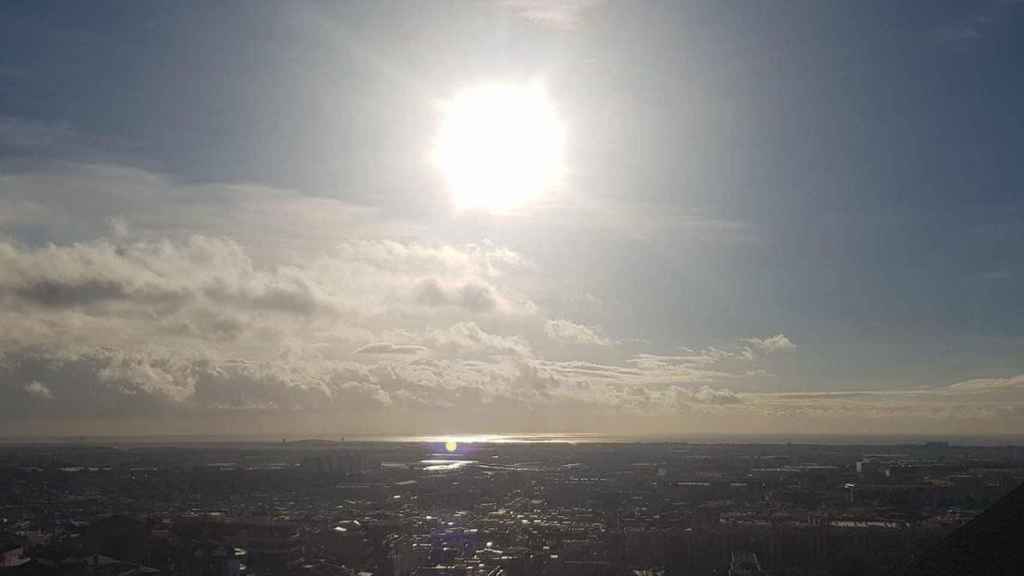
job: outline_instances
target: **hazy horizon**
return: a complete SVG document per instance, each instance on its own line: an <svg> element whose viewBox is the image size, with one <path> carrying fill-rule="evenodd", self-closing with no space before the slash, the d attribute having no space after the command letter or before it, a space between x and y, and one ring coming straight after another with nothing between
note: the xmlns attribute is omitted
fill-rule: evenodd
<svg viewBox="0 0 1024 576"><path fill-rule="evenodd" d="M479 435L353 435L337 437L326 435L297 436L213 435L164 435L142 436L103 435L85 436L16 436L0 437L0 446L88 446L126 448L153 446L222 446L247 445L300 447L312 443L337 446L367 446L380 444L433 445L441 454L446 443L452 441L464 449L501 445L551 445L564 446L587 445L650 445L675 444L701 446L721 445L726 446L774 445L892 447L918 447L931 443L946 445L953 448L992 447L1024 447L1024 434L961 436L918 434L886 434L868 435L846 434L729 434L649 435L613 435L597 433L552 433L532 434L510 433Z"/></svg>
<svg viewBox="0 0 1024 576"><path fill-rule="evenodd" d="M1024 436L1024 116L1024 2L606 2L601 0L287 3L15 2L0 6L0 374L0 437L227 435L250 437L532 434L576 430L623 437L720 435L1002 437Z"/></svg>

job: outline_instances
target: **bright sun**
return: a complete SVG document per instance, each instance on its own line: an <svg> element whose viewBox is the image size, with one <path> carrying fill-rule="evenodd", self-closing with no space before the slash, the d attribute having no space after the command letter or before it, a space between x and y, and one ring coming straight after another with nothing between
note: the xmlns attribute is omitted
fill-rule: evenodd
<svg viewBox="0 0 1024 576"><path fill-rule="evenodd" d="M564 131L555 109L542 85L535 82L523 86L487 84L465 89L444 104L442 123L433 151L433 161L446 178L457 209L505 212L523 208L557 184L562 175Z"/></svg>
<svg viewBox="0 0 1024 576"><path fill-rule="evenodd" d="M445 449L449 452L454 452L458 449L458 445L457 441L453 439L448 439L445 444Z"/></svg>

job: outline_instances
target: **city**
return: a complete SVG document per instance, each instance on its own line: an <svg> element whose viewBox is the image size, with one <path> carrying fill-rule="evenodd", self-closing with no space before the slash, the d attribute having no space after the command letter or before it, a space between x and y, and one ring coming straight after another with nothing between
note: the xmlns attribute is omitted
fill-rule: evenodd
<svg viewBox="0 0 1024 576"><path fill-rule="evenodd" d="M99 443L10 445L0 448L0 508L5 574L146 574L219 576L301 574L316 575L452 576L722 574L826 575L895 573L1024 480L1024 449L1016 447L960 447L941 442L889 445L638 443L493 443L284 440L277 442L105 445Z"/></svg>

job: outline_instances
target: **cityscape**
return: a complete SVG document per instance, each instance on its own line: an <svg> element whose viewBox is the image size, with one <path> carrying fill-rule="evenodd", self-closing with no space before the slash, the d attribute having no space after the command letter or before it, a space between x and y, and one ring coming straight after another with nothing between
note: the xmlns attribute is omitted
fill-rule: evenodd
<svg viewBox="0 0 1024 576"><path fill-rule="evenodd" d="M428 442L295 440L275 442L99 442L5 445L0 450L0 522L4 575L64 574L217 576L307 574L311 576L385 575L389 576L654 575L668 574L791 575L899 574L946 537L1024 481L1024 449L1014 446L965 447L937 441L882 445L828 445L793 443L605 442L597 437L584 442L469 442L440 438Z"/></svg>

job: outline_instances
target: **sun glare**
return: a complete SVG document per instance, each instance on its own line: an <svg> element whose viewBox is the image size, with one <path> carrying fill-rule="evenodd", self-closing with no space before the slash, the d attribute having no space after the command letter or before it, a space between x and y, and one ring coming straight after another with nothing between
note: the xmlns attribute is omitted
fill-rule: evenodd
<svg viewBox="0 0 1024 576"><path fill-rule="evenodd" d="M476 209L494 212L505 212L523 208L557 185L563 171L564 130L554 107L542 85L536 82L521 86L492 84L481 85L463 90L444 103L442 123L433 151L433 160L446 179L456 208L464 210Z"/></svg>
<svg viewBox="0 0 1024 576"><path fill-rule="evenodd" d="M445 448L448 452L452 453L457 451L458 447L457 441L453 439L448 439L445 444Z"/></svg>

